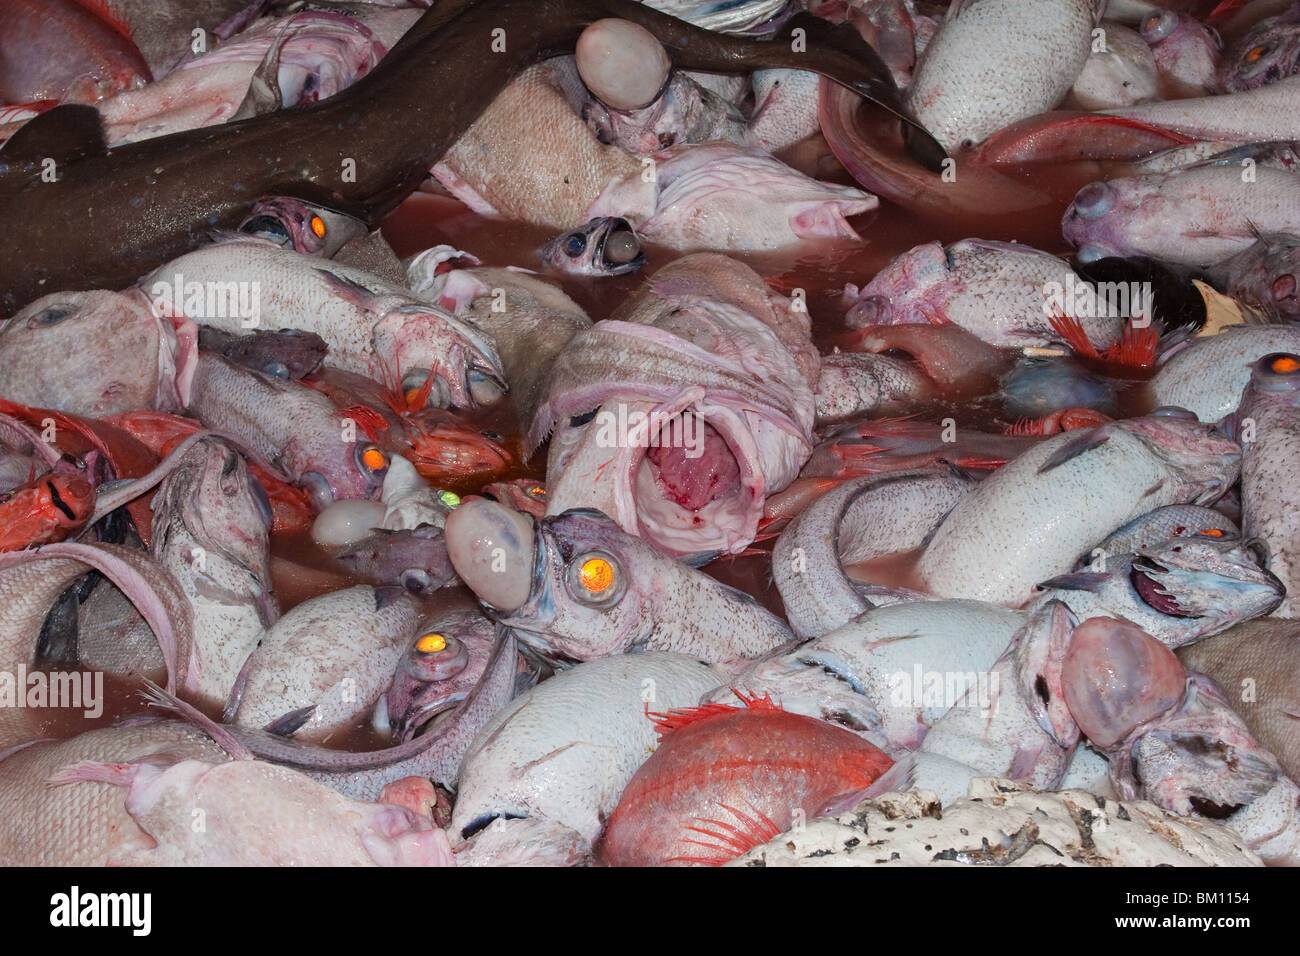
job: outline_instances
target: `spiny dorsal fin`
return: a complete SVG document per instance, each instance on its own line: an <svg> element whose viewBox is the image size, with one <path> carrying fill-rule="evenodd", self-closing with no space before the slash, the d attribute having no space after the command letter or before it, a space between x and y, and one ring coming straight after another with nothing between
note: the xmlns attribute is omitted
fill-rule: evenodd
<svg viewBox="0 0 1300 956"><path fill-rule="evenodd" d="M783 707L772 701L770 695L758 696L747 696L744 692L733 688L733 692L745 707L719 703L713 703L691 708L673 709L666 713L650 712L647 707L647 715L656 726L661 741L674 732L686 727L712 718L746 709L753 711L773 713L784 713Z"/></svg>
<svg viewBox="0 0 1300 956"><path fill-rule="evenodd" d="M51 158L57 163L71 162L87 157L107 154L107 147L100 114L93 106L81 104L65 104L56 107L29 120L0 148L0 164L12 166L34 165Z"/></svg>

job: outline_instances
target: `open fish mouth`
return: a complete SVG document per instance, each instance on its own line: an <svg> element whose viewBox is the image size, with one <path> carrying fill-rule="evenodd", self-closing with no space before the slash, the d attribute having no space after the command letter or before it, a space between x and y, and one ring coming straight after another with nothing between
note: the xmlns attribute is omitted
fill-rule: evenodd
<svg viewBox="0 0 1300 956"><path fill-rule="evenodd" d="M1202 616L1185 611L1178 602L1153 575L1167 576L1171 573L1170 569L1149 558L1139 557L1133 561L1130 578L1134 588L1142 601L1158 613L1173 617L1184 618L1196 618Z"/></svg>
<svg viewBox="0 0 1300 956"><path fill-rule="evenodd" d="M419 737L432 730L444 716L456 710L469 695L464 692L459 692L445 697L440 697L423 705L413 712L407 714L396 724L400 740L405 741Z"/></svg>

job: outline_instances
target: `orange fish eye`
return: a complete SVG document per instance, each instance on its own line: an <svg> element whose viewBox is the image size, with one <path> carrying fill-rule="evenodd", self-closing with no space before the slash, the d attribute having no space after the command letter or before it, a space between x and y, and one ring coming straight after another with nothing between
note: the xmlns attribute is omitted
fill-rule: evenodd
<svg viewBox="0 0 1300 956"><path fill-rule="evenodd" d="M1224 537L1224 532L1219 529L1205 529L1198 532L1198 536L1219 537Z"/></svg>
<svg viewBox="0 0 1300 956"><path fill-rule="evenodd" d="M1252 49L1246 54L1245 59L1249 62L1253 63L1259 60L1266 51L1266 45L1259 45Z"/></svg>
<svg viewBox="0 0 1300 956"><path fill-rule="evenodd" d="M531 487L527 491L528 495L534 498L542 498L546 496L546 489L541 485Z"/></svg>
<svg viewBox="0 0 1300 956"><path fill-rule="evenodd" d="M442 633L432 632L421 637L416 644L416 650L425 654L437 653L445 649L447 645L447 639Z"/></svg>
<svg viewBox="0 0 1300 956"><path fill-rule="evenodd" d="M1276 358L1271 364L1271 369L1274 373L1281 374L1288 374L1293 373L1300 369L1300 360L1288 355Z"/></svg>
<svg viewBox="0 0 1300 956"><path fill-rule="evenodd" d="M322 218L318 216L313 216L310 222L311 229L318 238L324 238L326 231L326 225Z"/></svg>
<svg viewBox="0 0 1300 956"><path fill-rule="evenodd" d="M361 457L362 462L370 471L375 472L382 470L387 467L387 460L383 453L377 448L372 447L365 450Z"/></svg>
<svg viewBox="0 0 1300 956"><path fill-rule="evenodd" d="M580 567L579 576L580 583L588 591L594 594L600 594L609 590L614 583L614 567L607 559L600 557L591 557L584 561Z"/></svg>

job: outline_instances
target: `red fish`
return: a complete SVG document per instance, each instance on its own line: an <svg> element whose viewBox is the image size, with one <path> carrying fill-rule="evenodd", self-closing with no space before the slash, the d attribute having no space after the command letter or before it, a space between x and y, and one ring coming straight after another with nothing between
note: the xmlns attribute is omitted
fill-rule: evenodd
<svg viewBox="0 0 1300 956"><path fill-rule="evenodd" d="M71 475L50 473L0 495L0 551L12 551L63 540L84 526L94 512L95 494L93 486L85 479Z"/></svg>
<svg viewBox="0 0 1300 956"><path fill-rule="evenodd" d="M611 816L597 848L597 858L606 865L722 864L789 829L797 819L813 816L835 797L866 789L892 766L892 760L882 751L851 732L810 717L789 713L766 697L748 697L736 691L744 707L716 704L648 716L659 726L661 745L633 776Z"/></svg>

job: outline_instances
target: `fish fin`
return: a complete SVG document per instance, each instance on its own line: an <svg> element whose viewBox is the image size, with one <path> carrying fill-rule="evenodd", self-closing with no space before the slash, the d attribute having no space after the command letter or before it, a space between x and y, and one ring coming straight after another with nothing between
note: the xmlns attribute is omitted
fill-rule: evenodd
<svg viewBox="0 0 1300 956"><path fill-rule="evenodd" d="M236 111L227 122L234 122L274 112L283 107L283 97L278 78L282 48L290 35L290 27L295 17L289 17L252 75L247 92Z"/></svg>
<svg viewBox="0 0 1300 956"><path fill-rule="evenodd" d="M100 761L82 760L64 766L47 778L46 783L48 787L61 786L83 782L96 782L125 787L129 786L139 766L133 763L115 763Z"/></svg>
<svg viewBox="0 0 1300 956"><path fill-rule="evenodd" d="M685 827L688 832L697 834L705 839L685 838L681 842L716 851L717 856L692 855L672 857L671 862L690 862L705 865L719 865L771 840L780 835L784 830L750 802L748 814L728 804L719 804L719 809L730 813L738 822L732 823L722 819L693 818L697 825Z"/></svg>
<svg viewBox="0 0 1300 956"><path fill-rule="evenodd" d="M10 164L37 165L48 159L60 163L70 162L93 156L101 156L108 153L101 115L93 106L81 104L62 104L27 121L0 149L0 161Z"/></svg>
<svg viewBox="0 0 1300 956"><path fill-rule="evenodd" d="M363 431L371 442L377 441L380 433L389 429L389 424L382 414L372 408L362 405L354 405L342 410L343 415L353 420Z"/></svg>
<svg viewBox="0 0 1300 956"><path fill-rule="evenodd" d="M721 557L724 552L720 549L693 553L680 557L679 560L693 568L700 568Z"/></svg>
<svg viewBox="0 0 1300 956"><path fill-rule="evenodd" d="M1159 344L1159 331L1152 326L1139 328L1128 322L1118 341L1105 350L1103 358L1107 365L1128 369L1146 369L1154 366Z"/></svg>
<svg viewBox="0 0 1300 956"><path fill-rule="evenodd" d="M768 712L784 712L783 708L771 700L770 695L756 695L748 696L742 691L733 688L732 692L744 704L744 708L733 705L720 703L710 703L696 707L673 709L665 713L651 712L646 704L646 716L656 725L661 741L674 732L691 725L714 717L744 709Z"/></svg>
<svg viewBox="0 0 1300 956"><path fill-rule="evenodd" d="M952 460L951 463L963 469L973 469L992 470L1003 467L1010 459L1005 457L995 458L965 457Z"/></svg>
<svg viewBox="0 0 1300 956"><path fill-rule="evenodd" d="M282 737L290 737L310 720L318 705L312 704L286 713L268 723L262 728L265 732Z"/></svg>
<svg viewBox="0 0 1300 956"><path fill-rule="evenodd" d="M1103 432L1102 428L1089 430L1089 431L1065 443L1039 467L1036 474L1043 474L1079 456L1099 447L1109 439L1109 435Z"/></svg>
<svg viewBox="0 0 1300 956"><path fill-rule="evenodd" d="M315 271L321 275L332 292L347 301L362 308L368 308L370 303L375 297L374 292L360 283L325 268L316 267Z"/></svg>
<svg viewBox="0 0 1300 956"><path fill-rule="evenodd" d="M1050 324L1068 347L1078 354L1091 358L1099 358L1099 352L1085 332L1079 319L1072 316L1068 316L1058 308L1054 308L1049 318Z"/></svg>
<svg viewBox="0 0 1300 956"><path fill-rule="evenodd" d="M144 678L141 696L150 706L172 712L208 735L234 759L254 759L254 754L235 738L230 729L215 722L192 706L178 698L147 678Z"/></svg>
<svg viewBox="0 0 1300 956"><path fill-rule="evenodd" d="M1075 590L1097 592L1107 579L1108 575L1096 572L1075 572L1057 576L1038 583L1035 589L1042 590L1061 589L1059 590Z"/></svg>
<svg viewBox="0 0 1300 956"><path fill-rule="evenodd" d="M387 585L374 588L375 610L379 611L391 605L402 598L408 593L404 587L395 585Z"/></svg>

